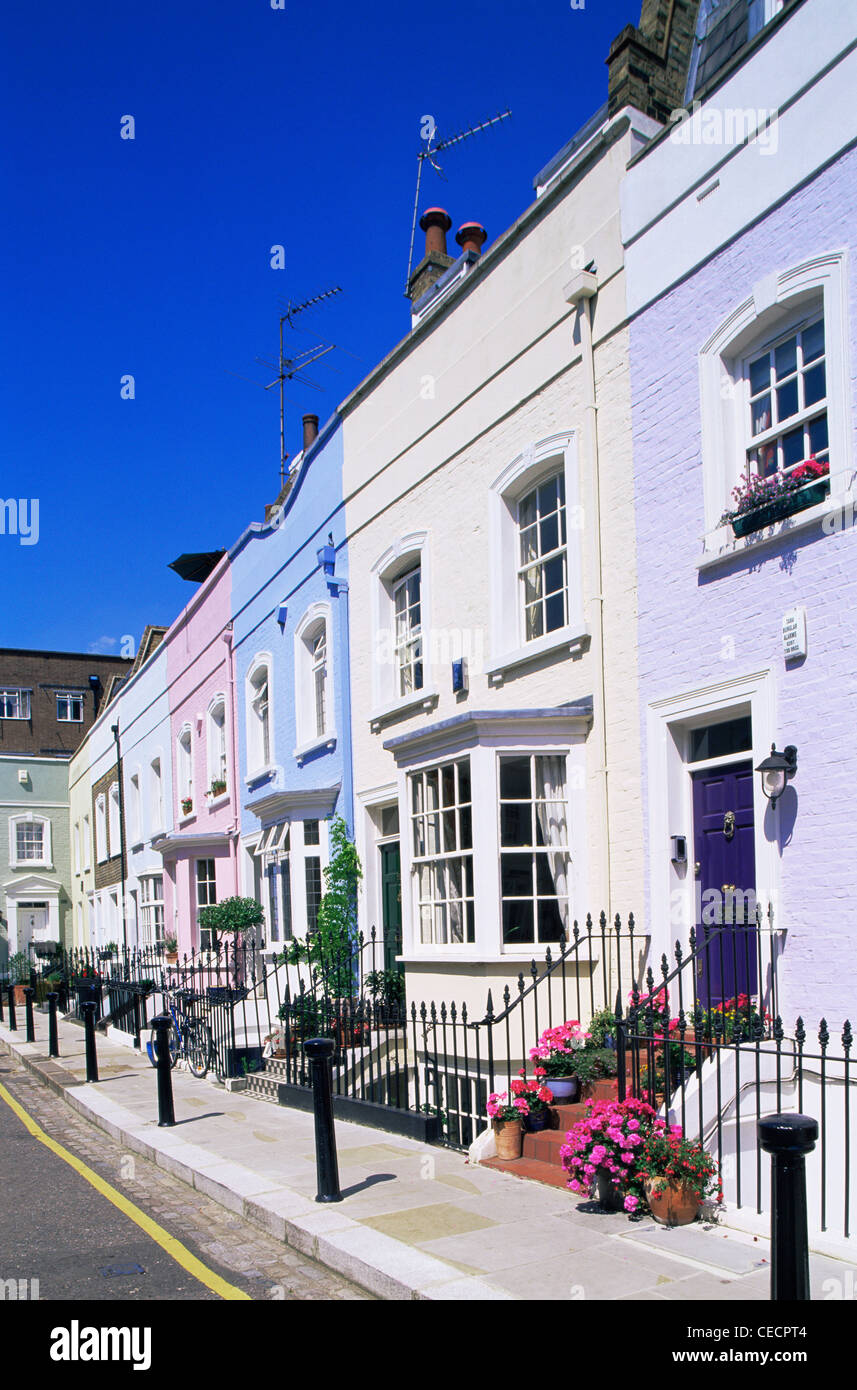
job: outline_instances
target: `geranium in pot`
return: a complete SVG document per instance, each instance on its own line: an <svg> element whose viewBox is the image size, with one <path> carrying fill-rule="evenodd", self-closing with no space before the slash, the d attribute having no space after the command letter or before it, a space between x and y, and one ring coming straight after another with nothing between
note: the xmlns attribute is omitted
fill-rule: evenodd
<svg viewBox="0 0 857 1390"><path fill-rule="evenodd" d="M489 1097L486 1109L494 1130L497 1153L497 1158L507 1161L521 1158L523 1138L523 1120L529 1111L528 1102L522 1097L515 1097L513 1091L511 1101L506 1092L492 1093Z"/></svg>
<svg viewBox="0 0 857 1390"><path fill-rule="evenodd" d="M530 1058L535 1064L535 1075L546 1079L553 1093L554 1102L573 1103L579 1095L580 1084L576 1073L575 1060L590 1040L590 1035L582 1030L580 1023L574 1019L543 1031L536 1046L530 1049Z"/></svg>
<svg viewBox="0 0 857 1390"><path fill-rule="evenodd" d="M717 1162L700 1144L682 1138L680 1131L663 1129L650 1131L640 1149L638 1167L646 1202L655 1220L665 1226L678 1226L688 1224L696 1219L703 1202L714 1196L718 1202L722 1202L722 1191Z"/></svg>
<svg viewBox="0 0 857 1390"><path fill-rule="evenodd" d="M537 1132L547 1128L550 1118L550 1106L554 1098L551 1090L538 1075L532 1082L527 1079L523 1068L518 1077L511 1082L511 1091L513 1103L524 1099L528 1108L526 1112L521 1111L524 1132Z"/></svg>
<svg viewBox="0 0 857 1390"><path fill-rule="evenodd" d="M643 1180L640 1171L640 1157L649 1134L667 1132L666 1124L649 1104L630 1098L624 1101L603 1101L590 1104L585 1116L573 1126L560 1150L560 1157L569 1176L569 1186L572 1191L589 1196L595 1193L599 1202L610 1209L636 1213L644 1203Z"/></svg>

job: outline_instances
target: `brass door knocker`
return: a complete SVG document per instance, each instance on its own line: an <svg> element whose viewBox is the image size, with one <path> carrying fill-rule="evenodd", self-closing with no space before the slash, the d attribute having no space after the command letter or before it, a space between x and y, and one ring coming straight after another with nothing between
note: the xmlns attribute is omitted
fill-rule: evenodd
<svg viewBox="0 0 857 1390"><path fill-rule="evenodd" d="M732 811L727 811L724 816L723 833L728 842L734 837L735 829L735 813Z"/></svg>

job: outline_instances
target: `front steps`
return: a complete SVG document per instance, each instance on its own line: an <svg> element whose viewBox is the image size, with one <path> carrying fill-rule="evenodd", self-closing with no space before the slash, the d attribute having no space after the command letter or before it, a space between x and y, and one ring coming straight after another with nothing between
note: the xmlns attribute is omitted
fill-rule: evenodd
<svg viewBox="0 0 857 1390"><path fill-rule="evenodd" d="M482 1165L526 1179L563 1189L567 1189L568 1175L563 1167L559 1149L565 1144L567 1133L578 1120L584 1118L590 1101L617 1099L618 1083L612 1079L598 1082L587 1088L587 1099L578 1103L551 1107L554 1120L553 1127L536 1133L524 1135L522 1157L516 1160L487 1159L482 1161Z"/></svg>

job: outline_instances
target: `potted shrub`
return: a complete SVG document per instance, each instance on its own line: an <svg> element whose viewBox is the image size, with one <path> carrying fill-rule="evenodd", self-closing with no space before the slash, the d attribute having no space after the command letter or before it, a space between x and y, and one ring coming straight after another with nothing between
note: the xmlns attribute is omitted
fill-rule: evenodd
<svg viewBox="0 0 857 1390"><path fill-rule="evenodd" d="M714 1195L719 1203L723 1200L717 1162L701 1145L682 1138L680 1132L653 1129L646 1137L640 1150L638 1167L646 1202L654 1219L662 1225L671 1226L687 1225L695 1220L704 1201Z"/></svg>
<svg viewBox="0 0 857 1390"><path fill-rule="evenodd" d="M578 1021L570 1020L554 1028L547 1029L542 1033L536 1046L530 1049L530 1058L534 1063L535 1076L547 1078L555 1101L566 1103L574 1103L579 1093L579 1084L574 1065L577 1054L585 1048L591 1036L582 1030Z"/></svg>
<svg viewBox="0 0 857 1390"><path fill-rule="evenodd" d="M814 455L786 473L778 472L764 478L752 473L731 492L736 506L722 514L721 524L730 523L736 538L765 528L788 516L825 500L829 493L828 464L817 460Z"/></svg>
<svg viewBox="0 0 857 1390"><path fill-rule="evenodd" d="M605 1101L590 1103L585 1116L571 1128L559 1153L568 1175L571 1191L589 1196L595 1193L602 1206L635 1214L645 1202L641 1158L648 1135L665 1132L669 1129L651 1106L639 1100L632 1099L623 1101Z"/></svg>
<svg viewBox="0 0 857 1390"><path fill-rule="evenodd" d="M521 1158L523 1138L522 1123L524 1115L528 1113L528 1103L522 1096L508 1101L506 1092L490 1094L486 1109L494 1130L497 1153L497 1157L505 1161L511 1161Z"/></svg>
<svg viewBox="0 0 857 1390"><path fill-rule="evenodd" d="M523 1068L518 1077L510 1083L513 1103L520 1113L524 1132L538 1132L546 1128L550 1119L550 1107L554 1098L551 1089L538 1077L532 1081L528 1081ZM526 1101L527 1110L523 1110L516 1103L521 1100Z"/></svg>
<svg viewBox="0 0 857 1390"><path fill-rule="evenodd" d="M118 945L114 942L110 942L98 951L98 958L102 961L108 961L118 954Z"/></svg>
<svg viewBox="0 0 857 1390"><path fill-rule="evenodd" d="M178 959L178 947L177 938L173 935L167 935L164 939L164 952L167 963L176 963Z"/></svg>
<svg viewBox="0 0 857 1390"><path fill-rule="evenodd" d="M588 1047L575 1053L573 1061L574 1073L579 1084L581 1098L586 1099L589 1091L599 1081L615 1077L619 1071L615 1049Z"/></svg>
<svg viewBox="0 0 857 1390"><path fill-rule="evenodd" d="M222 779L214 779L211 784L210 789L210 796L214 798L218 797L226 792L226 781Z"/></svg>
<svg viewBox="0 0 857 1390"><path fill-rule="evenodd" d="M49 940L34 943L34 951L37 958L42 959L48 959L58 954L60 949L58 941Z"/></svg>
<svg viewBox="0 0 857 1390"><path fill-rule="evenodd" d="M588 1030L590 1037L589 1047L597 1049L616 1050L616 1018L612 1009L606 1008L594 1013L588 1025Z"/></svg>
<svg viewBox="0 0 857 1390"><path fill-rule="evenodd" d="M9 981L14 987L14 1001L17 1006L25 1003L24 989L29 986L31 974L29 961L25 952L16 952L9 961Z"/></svg>

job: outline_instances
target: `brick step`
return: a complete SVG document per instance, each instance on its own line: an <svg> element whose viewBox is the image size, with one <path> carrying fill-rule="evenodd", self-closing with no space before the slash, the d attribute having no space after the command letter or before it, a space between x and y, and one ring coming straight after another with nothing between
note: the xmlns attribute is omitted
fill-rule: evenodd
<svg viewBox="0 0 857 1390"><path fill-rule="evenodd" d="M511 1174L516 1177L540 1182L567 1191L568 1176L560 1166L526 1157L516 1160L502 1160L495 1158L484 1160L482 1165L493 1169Z"/></svg>

